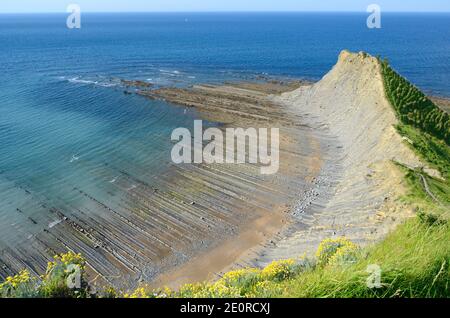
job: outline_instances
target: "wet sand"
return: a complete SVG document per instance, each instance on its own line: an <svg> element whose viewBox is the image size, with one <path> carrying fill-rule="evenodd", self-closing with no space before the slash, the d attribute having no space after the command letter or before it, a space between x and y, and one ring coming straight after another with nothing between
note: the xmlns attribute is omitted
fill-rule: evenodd
<svg viewBox="0 0 450 318"><path fill-rule="evenodd" d="M246 224L244 229L236 235L225 240L216 247L202 252L184 264L158 276L150 285L155 288L164 287L177 288L184 284L205 281L214 279L228 268L237 262L245 259L245 253L254 248L262 244L275 235L290 221L287 213L288 209L281 209L270 213L266 213L253 221Z"/></svg>

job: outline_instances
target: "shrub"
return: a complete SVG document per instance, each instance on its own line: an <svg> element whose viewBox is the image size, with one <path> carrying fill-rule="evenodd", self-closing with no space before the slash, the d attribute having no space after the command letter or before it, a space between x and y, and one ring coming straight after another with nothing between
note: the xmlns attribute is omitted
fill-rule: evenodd
<svg viewBox="0 0 450 318"><path fill-rule="evenodd" d="M429 226L435 226L444 225L446 224L446 220L441 218L441 217L432 213L426 213L422 211L419 211L417 214L420 221L425 224Z"/></svg>
<svg viewBox="0 0 450 318"><path fill-rule="evenodd" d="M400 121L406 125L410 125L419 129L423 132L442 140L448 145L450 145L450 119L448 114L437 106L429 99L417 88L393 70L386 60L380 62L382 72L384 80L386 95L393 107Z"/></svg>
<svg viewBox="0 0 450 318"><path fill-rule="evenodd" d="M40 288L40 293L43 297L60 298L76 298L89 297L89 287L87 283L84 279L85 261L81 254L76 254L72 252L67 252L69 253L54 256L54 261L48 263L46 274L42 277L43 279Z"/></svg>
<svg viewBox="0 0 450 318"><path fill-rule="evenodd" d="M336 264L342 261L349 260L353 260L354 257L356 257L356 252L358 248L354 243L343 237L335 239L326 239L320 243L318 248L316 254L318 265L323 266L330 264Z"/></svg>
<svg viewBox="0 0 450 318"><path fill-rule="evenodd" d="M137 298L141 299L150 298L154 298L153 294L147 292L145 288L141 287L140 287L130 294L126 293L125 295L124 293L124 298Z"/></svg>
<svg viewBox="0 0 450 318"><path fill-rule="evenodd" d="M352 244L353 245L347 245L340 248L339 248L333 256L331 256L328 262L329 265L340 265L340 266L353 264L357 262L359 254L359 249L356 245Z"/></svg>
<svg viewBox="0 0 450 318"><path fill-rule="evenodd" d="M287 260L275 261L270 264L261 271L261 277L266 280L282 281L292 277L296 271L295 272L296 266L296 262L292 258Z"/></svg>
<svg viewBox="0 0 450 318"><path fill-rule="evenodd" d="M282 285L278 282L270 281L261 281L252 286L252 287L246 295L246 297L257 298L269 298L280 297L283 293L284 290Z"/></svg>
<svg viewBox="0 0 450 318"><path fill-rule="evenodd" d="M36 287L37 283L35 279L31 278L29 271L23 270L18 274L11 277L7 277L4 283L0 284L0 298L28 298L35 297L38 295Z"/></svg>
<svg viewBox="0 0 450 318"><path fill-rule="evenodd" d="M168 288L167 287L161 290L152 290L147 286L142 286L140 287L139 287L131 293L127 293L123 294L123 298L136 298L140 299L153 298L167 298L172 296L173 292ZM113 298L120 297L120 295L118 295L114 290L114 293L108 298ZM104 296L107 297L107 295Z"/></svg>
<svg viewBox="0 0 450 318"><path fill-rule="evenodd" d="M195 284L186 284L181 287L178 292L177 296L183 298L202 298L199 296L205 292L203 291L207 288L205 283L197 283Z"/></svg>
<svg viewBox="0 0 450 318"><path fill-rule="evenodd" d="M261 272L259 269L253 268L246 269L242 269L234 271L227 272L219 281L228 287L234 287L239 288L241 296L245 294L256 284L261 280L260 276Z"/></svg>
<svg viewBox="0 0 450 318"><path fill-rule="evenodd" d="M241 297L241 292L239 288L234 286L228 286L221 280L214 283L204 284L206 283L196 284L187 284L181 287L179 291L176 295L177 297L188 298L234 298Z"/></svg>
<svg viewBox="0 0 450 318"><path fill-rule="evenodd" d="M112 287L107 287L102 291L101 296L103 298L117 298L119 295L118 291L116 291L116 289Z"/></svg>

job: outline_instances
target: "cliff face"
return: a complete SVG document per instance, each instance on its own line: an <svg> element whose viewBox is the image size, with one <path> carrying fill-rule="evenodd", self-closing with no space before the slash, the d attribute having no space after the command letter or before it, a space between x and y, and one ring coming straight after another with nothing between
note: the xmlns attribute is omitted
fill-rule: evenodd
<svg viewBox="0 0 450 318"><path fill-rule="evenodd" d="M330 132L338 137L345 150L346 156L343 161L345 171L352 172L355 168L365 166L375 162L393 159L411 166L416 166L420 164L408 147L403 143L402 138L396 131L394 126L397 122L394 111L385 97L385 91L381 71L377 59L363 53L356 54L343 51L340 55L337 63L331 71L319 82L311 87L303 88L283 95L283 99L290 102L296 107L317 117L328 125Z"/></svg>
<svg viewBox="0 0 450 318"><path fill-rule="evenodd" d="M319 199L312 203L315 211L312 218L299 216L300 222L306 223L309 229L298 231L279 243L277 248L272 250L264 257L260 259L260 263L264 264L271 260L294 255L313 250L321 240L328 237L345 236L361 244L380 239L403 219L412 215L412 212L397 199L404 193L404 176L392 162L399 162L411 167L418 167L423 165L409 147L406 140L399 135L394 127L397 122L394 110L386 98L380 64L377 59L364 53L351 53L343 50L334 68L314 85L283 94L279 99L300 113L310 125L335 138L335 142L324 146L328 148L339 148L330 152L331 173L324 171L323 177L329 184L331 193L328 200Z"/></svg>

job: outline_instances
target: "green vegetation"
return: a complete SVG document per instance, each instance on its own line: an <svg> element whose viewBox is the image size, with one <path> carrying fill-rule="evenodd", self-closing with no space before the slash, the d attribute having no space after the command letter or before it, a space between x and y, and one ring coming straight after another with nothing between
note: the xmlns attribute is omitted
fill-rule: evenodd
<svg viewBox="0 0 450 318"><path fill-rule="evenodd" d="M388 62L379 60L384 80L386 95L397 114L399 121L397 130L408 142L413 151L432 168L440 172L442 178L432 177L420 169L412 169L408 167L401 167L405 172L406 178L410 187L410 192L405 199L409 203L415 205L418 214L421 219L434 217L447 219L449 217L450 203L450 149L449 145L450 129L450 119L447 113L441 110L434 104L419 90L398 74L389 66Z"/></svg>
<svg viewBox="0 0 450 318"><path fill-rule="evenodd" d="M22 270L19 274L12 277L8 277L4 282L0 284L0 297L5 298L30 298L34 297L43 298L85 298L89 296L89 287L85 279L85 259L79 254L69 252L65 254L55 256L53 262L49 262L47 268L46 273L40 277L32 277L28 270Z"/></svg>
<svg viewBox="0 0 450 318"><path fill-rule="evenodd" d="M448 145L450 145L450 124L449 115L438 107L418 89L397 73L390 67L388 62L386 61L380 61L383 74L385 87L386 91L386 95L396 112L401 123L418 128L425 133L442 140Z"/></svg>
<svg viewBox="0 0 450 318"><path fill-rule="evenodd" d="M450 231L449 227L450 197L450 178L449 116L441 111L418 90L390 68L387 62L380 61L385 82L386 94L396 112L400 122L397 127L400 134L404 136L414 151L433 168L438 170L443 178L429 176L423 169L414 169L398 164L398 168L403 171L410 191L401 199L417 211L417 217L408 220L376 245L361 249L345 238L329 239L323 241L318 248L315 258L311 259L304 257L274 262L263 269L251 268L228 272L218 281L184 285L177 291L165 290L153 290L145 285L129 293L117 291L111 288L92 295L83 277L85 263L80 255L70 253L55 257L55 262L49 263L47 272L39 279L30 277L29 272L24 271L0 284L0 297L114 297L137 298L176 297L450 297ZM66 286L73 269L72 265L78 265L82 276L80 288L71 289Z"/></svg>
<svg viewBox="0 0 450 318"><path fill-rule="evenodd" d="M430 226L416 219L408 222L400 227L382 242L373 247L360 251L357 261L332 264L322 267L317 267L279 285L280 294L275 294L268 290L262 290L260 296L289 297L424 297L448 297L449 277L449 253L447 244L450 237L448 226ZM369 271L371 265L379 266L381 270L381 286L377 288L370 288L367 282L371 280Z"/></svg>
<svg viewBox="0 0 450 318"><path fill-rule="evenodd" d="M417 218L408 222L400 227L382 242L373 247L364 250L358 249L351 243L347 241L346 246L352 246L347 252L343 246L332 251L327 248L319 247L318 257L323 259L320 250L325 251L326 259L331 260L334 256L341 255L333 261L321 264L306 258L300 258L274 262L262 270L252 268L229 272L216 282L184 285L177 293L168 289L156 290L143 286L128 294L109 289L91 296L86 288L82 291L68 293L66 288L61 288L65 282L65 276L47 286L45 277L42 283L29 283L32 279L21 274L13 278L0 287L3 297L115 297L138 298L189 297L317 297L448 297L450 284L449 267L450 258L448 244L450 237L448 224L429 223ZM377 289L368 286L372 274L366 271L374 264L381 267L381 284ZM329 245L331 241L327 240L323 245ZM338 241L345 242L341 237Z"/></svg>

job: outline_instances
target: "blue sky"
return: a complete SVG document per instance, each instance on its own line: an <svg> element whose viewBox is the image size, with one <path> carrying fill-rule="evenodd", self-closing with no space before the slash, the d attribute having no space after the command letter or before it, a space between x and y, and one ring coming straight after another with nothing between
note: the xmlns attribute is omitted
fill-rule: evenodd
<svg viewBox="0 0 450 318"><path fill-rule="evenodd" d="M79 4L83 12L100 12L151 11L360 11L364 12L368 5L374 3L380 5L383 11L443 11L450 12L450 0L344 0L222 0L0 0L0 12L65 12L67 5L72 3Z"/></svg>

